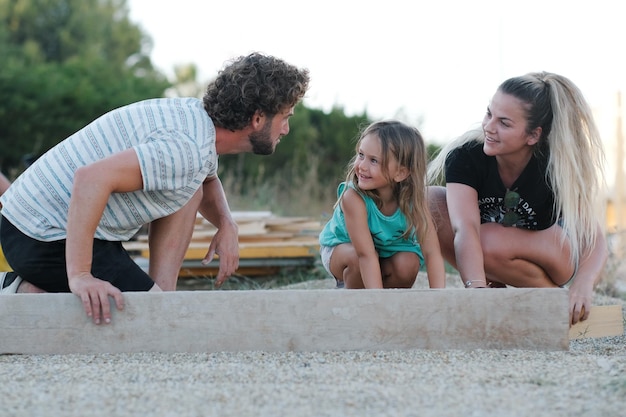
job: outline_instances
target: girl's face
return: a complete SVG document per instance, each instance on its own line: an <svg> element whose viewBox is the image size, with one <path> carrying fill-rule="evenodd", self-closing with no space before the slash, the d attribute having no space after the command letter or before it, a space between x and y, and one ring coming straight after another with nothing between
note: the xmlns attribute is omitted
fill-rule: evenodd
<svg viewBox="0 0 626 417"><path fill-rule="evenodd" d="M527 122L525 108L525 103L513 96L497 91L493 97L482 122L482 126L485 136L485 142L483 148L486 155L493 156L500 155L498 156L520 153L525 153L529 151L533 145L537 143L541 129L538 128L530 134L526 133Z"/></svg>
<svg viewBox="0 0 626 417"><path fill-rule="evenodd" d="M359 146L355 163L355 172L357 176L359 187L363 190L379 190L386 187L390 187L390 182L388 178L393 177L393 174L398 171L398 165L396 160L392 156L388 162L388 172L383 172L383 155L382 148L379 137L373 134L368 134L362 138Z"/></svg>

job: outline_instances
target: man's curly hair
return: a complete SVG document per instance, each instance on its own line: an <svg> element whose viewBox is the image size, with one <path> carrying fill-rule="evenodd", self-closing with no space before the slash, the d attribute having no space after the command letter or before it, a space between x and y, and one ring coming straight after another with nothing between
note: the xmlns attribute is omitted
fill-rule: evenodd
<svg viewBox="0 0 626 417"><path fill-rule="evenodd" d="M254 53L237 58L219 72L217 78L208 85L203 101L205 109L215 125L233 131L245 128L249 123L257 110L261 111L271 118L282 110L295 106L304 96L309 86L309 73L307 69L300 69L272 56L268 56L258 53Z"/></svg>

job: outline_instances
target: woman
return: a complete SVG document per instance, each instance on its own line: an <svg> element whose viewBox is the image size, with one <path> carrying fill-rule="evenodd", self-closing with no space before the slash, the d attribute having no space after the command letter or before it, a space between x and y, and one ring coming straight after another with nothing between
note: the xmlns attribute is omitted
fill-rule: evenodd
<svg viewBox="0 0 626 417"><path fill-rule="evenodd" d="M542 72L511 78L500 85L489 105L480 130L470 131L445 147L429 167L429 181L433 182L445 175L446 187L430 187L429 192L430 208L437 226L441 249L445 259L458 270L467 289L510 285L517 287L557 287L569 284L570 322L574 324L588 317L595 285L599 281L607 256L607 246L601 225L602 209L596 204L602 200L600 193L603 185L602 169L604 161L602 144L589 107L579 89L568 79L560 75Z"/></svg>

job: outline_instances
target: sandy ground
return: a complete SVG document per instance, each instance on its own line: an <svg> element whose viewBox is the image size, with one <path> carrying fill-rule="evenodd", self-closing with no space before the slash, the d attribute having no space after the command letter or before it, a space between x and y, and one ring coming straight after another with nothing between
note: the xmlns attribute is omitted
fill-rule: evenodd
<svg viewBox="0 0 626 417"><path fill-rule="evenodd" d="M0 416L170 416L175 417L198 416L449 416L549 416L626 417L626 336L571 341L570 351L544 352L519 350L361 351L304 353L300 352L278 353L259 352L184 354L46 355L0 355ZM325 288L333 285L331 280L300 284L296 287ZM622 299L596 296L596 304L623 304Z"/></svg>

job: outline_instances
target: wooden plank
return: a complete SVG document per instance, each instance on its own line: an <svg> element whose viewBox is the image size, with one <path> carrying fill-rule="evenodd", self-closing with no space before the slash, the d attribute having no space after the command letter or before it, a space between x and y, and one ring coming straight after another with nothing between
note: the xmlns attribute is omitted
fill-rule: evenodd
<svg viewBox="0 0 626 417"><path fill-rule="evenodd" d="M315 258L308 256L306 257L268 258L241 258L239 264L236 274L248 276L274 275L280 272L280 269L286 267L312 267L315 262ZM216 276L219 269L219 260L216 258L207 265L203 265L200 259L185 259L179 273L179 277L202 276Z"/></svg>
<svg viewBox="0 0 626 417"><path fill-rule="evenodd" d="M570 328L569 335L570 340L614 336L619 336L624 334L624 320L621 305L610 305L606 306L592 306L588 320L578 323Z"/></svg>
<svg viewBox="0 0 626 417"><path fill-rule="evenodd" d="M239 254L241 259L250 258L279 258L302 257L314 257L318 255L319 245L317 239L313 239L299 240L295 239L293 240L272 242L265 240L261 242L239 242ZM203 259L209 248L210 242L196 242L192 241L185 255L185 259ZM131 241L123 243L124 248L129 251L139 251L143 257L149 258L149 251L147 243Z"/></svg>
<svg viewBox="0 0 626 417"><path fill-rule="evenodd" d="M249 246L240 244L240 251L239 253L240 259L251 258L289 258L312 257L318 256L319 246L306 244L302 245L291 244L285 245L270 245L266 244L260 245L251 245ZM194 246L189 247L185 255L185 259L191 260L196 259L202 259L206 254L208 249L208 245L201 247ZM149 252L142 252L142 256L149 257ZM219 258L216 255L215 259Z"/></svg>
<svg viewBox="0 0 626 417"><path fill-rule="evenodd" d="M276 275L280 273L281 267L279 266L241 266L236 270L236 274L247 277L258 277L263 276ZM219 271L219 267L191 266L185 266L184 263L179 272L179 278L200 277L216 277Z"/></svg>
<svg viewBox="0 0 626 417"><path fill-rule="evenodd" d="M112 324L96 326L85 316L78 298L71 294L26 294L0 295L0 353L41 354L156 352L274 351L313 351L443 349L504 349L565 350L569 349L568 328L568 298L566 289L535 289L472 290L458 289L434 290L333 290L188 291L163 293L125 293L126 307L123 312L114 312Z"/></svg>

